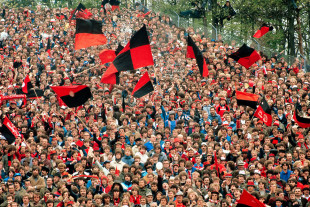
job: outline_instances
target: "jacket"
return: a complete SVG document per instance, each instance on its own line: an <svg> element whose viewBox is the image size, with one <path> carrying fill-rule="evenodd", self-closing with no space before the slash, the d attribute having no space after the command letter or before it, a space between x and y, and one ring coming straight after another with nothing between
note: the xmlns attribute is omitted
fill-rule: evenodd
<svg viewBox="0 0 310 207"><path fill-rule="evenodd" d="M38 175L37 179L35 179L32 175L29 179L30 181L32 186L36 186L37 189L40 190L46 186L45 183L45 182L44 178Z"/></svg>

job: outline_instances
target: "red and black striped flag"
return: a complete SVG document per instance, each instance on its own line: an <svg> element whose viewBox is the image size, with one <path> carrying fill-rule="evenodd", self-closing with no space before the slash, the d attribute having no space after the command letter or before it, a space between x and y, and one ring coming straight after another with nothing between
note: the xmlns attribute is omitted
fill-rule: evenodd
<svg viewBox="0 0 310 207"><path fill-rule="evenodd" d="M50 56L51 56L50 51L51 53L51 45L50 38L48 38L47 47L46 46L46 51L49 55Z"/></svg>
<svg viewBox="0 0 310 207"><path fill-rule="evenodd" d="M197 64L201 75L203 77L207 77L209 74L208 67L206 63L205 59L202 54L201 52L194 42L190 36L188 36L188 40L187 53L186 57L189 58L196 59Z"/></svg>
<svg viewBox="0 0 310 207"><path fill-rule="evenodd" d="M92 13L88 11L86 7L83 4L79 3L79 6L78 4L77 8L70 12L71 14L70 19L69 17L70 21L72 19L76 19L80 18L85 19L90 19L88 18L92 17Z"/></svg>
<svg viewBox="0 0 310 207"><path fill-rule="evenodd" d="M143 97L145 95L155 90L148 74L148 72L145 72L144 74L137 83L135 87L132 92L132 96L133 96L137 98Z"/></svg>
<svg viewBox="0 0 310 207"><path fill-rule="evenodd" d="M9 144L12 144L19 135L20 137L20 134L18 130L12 122L6 116L3 120L2 123L1 131L2 135L6 138Z"/></svg>
<svg viewBox="0 0 310 207"><path fill-rule="evenodd" d="M120 51L124 48L123 46L119 44L117 49L115 51L113 50L108 50L106 49L100 52L99 57L101 61L102 64L109 63L109 62L113 62L116 57Z"/></svg>
<svg viewBox="0 0 310 207"><path fill-rule="evenodd" d="M307 118L299 116L298 111L296 106L295 105L295 109L293 118L294 120L300 127L305 128L309 128L310 126L310 118Z"/></svg>
<svg viewBox="0 0 310 207"><path fill-rule="evenodd" d="M75 51L84 48L91 47L89 46L103 45L107 43L107 40L105 36L102 31L102 22L93 20L77 19L76 22L75 46Z"/></svg>
<svg viewBox="0 0 310 207"><path fill-rule="evenodd" d="M246 68L248 68L247 69L257 61L261 59L260 55L257 52L257 51L252 48L248 47L245 43L243 46L239 48L239 50L234 53L228 56L233 59Z"/></svg>
<svg viewBox="0 0 310 207"><path fill-rule="evenodd" d="M71 86L51 86L51 88L60 98L67 106L71 108L73 107L77 107L84 104L88 99L92 97L92 95L89 87L85 85L75 85Z"/></svg>
<svg viewBox="0 0 310 207"><path fill-rule="evenodd" d="M248 106L254 109L258 108L257 107L257 104L259 96L259 95L254 94L250 93L243 92L239 91L236 91L236 97L238 106L239 105L243 105Z"/></svg>
<svg viewBox="0 0 310 207"><path fill-rule="evenodd" d="M22 92L26 94L28 93L31 88L33 88L32 84L30 80L29 75L27 75L24 80L22 86Z"/></svg>
<svg viewBox="0 0 310 207"><path fill-rule="evenodd" d="M67 19L67 15L66 17L63 13L57 13L56 16L57 19L60 20L65 19L63 18Z"/></svg>
<svg viewBox="0 0 310 207"><path fill-rule="evenodd" d="M259 38L263 36L270 31L274 30L273 29L273 28L272 26L268 26L264 23L261 27L253 36L255 38Z"/></svg>
<svg viewBox="0 0 310 207"><path fill-rule="evenodd" d="M116 84L117 79L116 75L118 72L138 69L139 68L154 65L154 63L149 40L145 24L142 28L135 33L127 44L116 57L105 73L103 75L101 81L103 83Z"/></svg>
<svg viewBox="0 0 310 207"><path fill-rule="evenodd" d="M263 98L260 105L258 107L254 115L256 117L263 121L267 126L271 126L272 124L271 108L270 107L265 99L266 98Z"/></svg>
<svg viewBox="0 0 310 207"><path fill-rule="evenodd" d="M265 205L249 193L245 190L244 189L240 197L240 198L237 202L237 207L265 207Z"/></svg>

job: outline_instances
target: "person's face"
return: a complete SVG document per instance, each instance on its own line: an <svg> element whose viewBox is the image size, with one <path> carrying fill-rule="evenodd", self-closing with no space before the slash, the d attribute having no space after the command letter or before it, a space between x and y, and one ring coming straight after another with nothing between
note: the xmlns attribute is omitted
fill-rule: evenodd
<svg viewBox="0 0 310 207"><path fill-rule="evenodd" d="M300 197L302 194L301 189L297 188L296 190L295 188L295 193L296 197Z"/></svg>
<svg viewBox="0 0 310 207"><path fill-rule="evenodd" d="M33 197L34 201L37 202L40 200L40 196L35 194Z"/></svg>
<svg viewBox="0 0 310 207"><path fill-rule="evenodd" d="M140 200L140 204L143 205L147 204L146 203L146 199L142 198Z"/></svg>
<svg viewBox="0 0 310 207"><path fill-rule="evenodd" d="M28 204L29 202L29 197L28 196L24 196L23 199L22 199L24 204Z"/></svg>

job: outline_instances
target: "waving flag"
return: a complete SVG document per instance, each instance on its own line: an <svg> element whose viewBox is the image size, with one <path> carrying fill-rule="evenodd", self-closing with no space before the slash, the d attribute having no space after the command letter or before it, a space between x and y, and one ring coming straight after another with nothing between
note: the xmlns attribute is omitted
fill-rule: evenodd
<svg viewBox="0 0 310 207"><path fill-rule="evenodd" d="M265 99L266 98L263 98L260 105L258 107L254 115L256 117L263 121L267 126L271 126L272 124L271 108L270 107Z"/></svg>
<svg viewBox="0 0 310 207"><path fill-rule="evenodd" d="M143 97L145 95L155 90L148 74L148 72L145 72L143 76L140 79L136 85L132 92L132 95L137 98Z"/></svg>
<svg viewBox="0 0 310 207"><path fill-rule="evenodd" d="M6 138L9 144L12 144L18 136L21 136L18 130L13 123L9 120L7 116L3 119L2 124L2 126L0 132L1 130L2 135Z"/></svg>
<svg viewBox="0 0 310 207"><path fill-rule="evenodd" d="M239 105L243 105L248 106L254 109L258 108L257 107L257 104L259 96L255 94L248 93L239 91L236 91L236 97L238 106Z"/></svg>
<svg viewBox="0 0 310 207"><path fill-rule="evenodd" d="M188 40L187 53L186 57L189 58L196 59L197 64L201 75L203 77L207 77L209 74L208 67L206 63L205 59L202 54L201 52L194 42L190 36L188 36Z"/></svg>
<svg viewBox="0 0 310 207"><path fill-rule="evenodd" d="M295 109L293 118L294 120L300 127L305 128L309 128L310 126L310 118L307 118L299 116L298 111L296 106Z"/></svg>
<svg viewBox="0 0 310 207"><path fill-rule="evenodd" d="M245 44L244 44L238 51L228 56L233 59L246 68L248 68L247 69L257 61L261 59L260 55L254 49L249 47Z"/></svg>
<svg viewBox="0 0 310 207"><path fill-rule="evenodd" d="M75 51L84 48L91 47L89 46L103 45L107 43L107 40L105 36L102 31L102 22L93 20L77 19L76 22L75 46Z"/></svg>
<svg viewBox="0 0 310 207"><path fill-rule="evenodd" d="M237 202L237 207L265 207L265 205L258 200L253 196L245 190L244 189L240 197L240 198Z"/></svg>
<svg viewBox="0 0 310 207"><path fill-rule="evenodd" d="M113 62L116 57L120 51L124 48L123 46L119 44L119 45L116 51L112 50L108 50L106 49L100 52L99 57L101 61L102 64L109 63L109 62Z"/></svg>
<svg viewBox="0 0 310 207"><path fill-rule="evenodd" d="M71 20L72 19L76 19L80 18L85 19L90 19L88 18L92 17L92 13L88 11L86 7L81 3L80 2L78 6L75 10L71 11L71 15L69 19Z"/></svg>
<svg viewBox="0 0 310 207"><path fill-rule="evenodd" d="M92 97L92 95L89 87L85 85L74 85L72 86L51 86L51 88L67 106L71 108L73 107L77 107L84 104L88 99Z"/></svg>
<svg viewBox="0 0 310 207"><path fill-rule="evenodd" d="M22 92L26 94L28 93L28 89L29 90L33 87L30 80L29 75L27 75L24 80L22 86Z"/></svg>
<svg viewBox="0 0 310 207"><path fill-rule="evenodd" d="M154 65L154 63L150 45L145 24L140 30L135 33L127 44L116 57L112 63L102 77L101 82L104 83L116 84L117 77L115 77L118 72L139 69L137 68L145 67L150 65Z"/></svg>
<svg viewBox="0 0 310 207"><path fill-rule="evenodd" d="M273 29L273 28L272 26L268 26L265 24L263 24L259 30L252 36L255 38L259 38L263 36L270 31L274 30Z"/></svg>

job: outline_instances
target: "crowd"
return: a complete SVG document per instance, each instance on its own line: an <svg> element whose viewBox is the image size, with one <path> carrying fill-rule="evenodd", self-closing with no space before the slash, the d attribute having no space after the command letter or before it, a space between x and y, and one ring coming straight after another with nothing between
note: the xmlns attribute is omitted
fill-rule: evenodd
<svg viewBox="0 0 310 207"><path fill-rule="evenodd" d="M90 207L103 206L180 207L187 206L232 207L236 205L244 189L267 205L274 207L309 207L309 189L310 137L309 130L298 126L292 118L296 103L301 104L300 115L306 117L310 115L309 95L310 77L305 71L304 61L297 59L290 65L279 55L268 57L261 53L262 58L247 70L227 56L239 48L232 42L215 41L191 28L177 28L168 17L151 12L148 16L136 9L123 9L105 12L102 8L87 9L93 14L92 19L103 21L103 29L108 41L106 45L74 51L75 20L69 20L70 9L50 9L39 6L35 8L4 8L0 25L0 44L1 92L2 96L13 95L21 88L24 78L28 73L34 88L44 90L44 95L35 99L2 101L0 113L2 118L6 115L18 129L21 135L11 145L5 136L0 136L0 169L1 173L0 206L48 206L85 206ZM101 65L98 55L102 49L116 49L119 43L125 46L133 33L139 29L144 23L147 27L155 66L120 73L120 83L109 90L109 85L100 84L100 78L110 64ZM91 88L93 97L84 106L76 108L60 107L56 96L49 86L85 84ZM253 116L254 109L237 104L235 94L236 90L258 94L265 97L272 110L273 125L269 127ZM194 59L186 59L187 35L192 37L204 55L209 68L209 77L202 78ZM130 95L139 78L147 70L151 76L155 90L142 98L136 99ZM128 94L123 103L122 90L127 90ZM51 43L51 51L47 50L48 38Z"/></svg>

